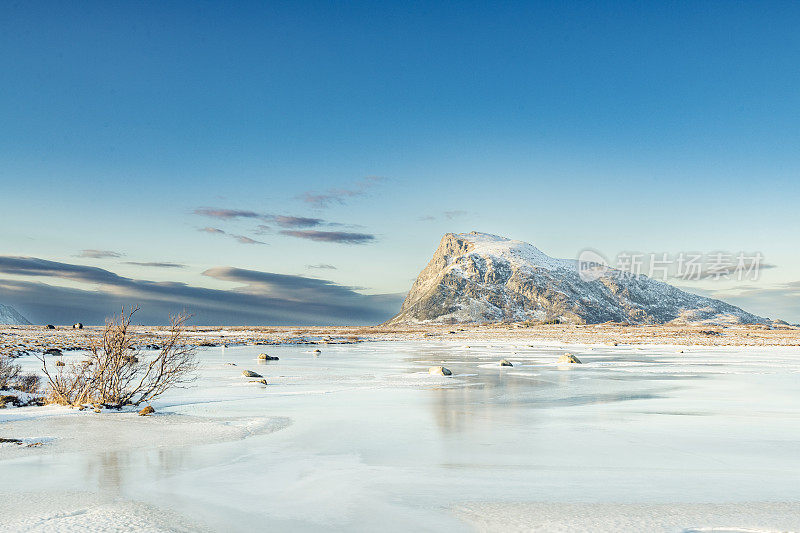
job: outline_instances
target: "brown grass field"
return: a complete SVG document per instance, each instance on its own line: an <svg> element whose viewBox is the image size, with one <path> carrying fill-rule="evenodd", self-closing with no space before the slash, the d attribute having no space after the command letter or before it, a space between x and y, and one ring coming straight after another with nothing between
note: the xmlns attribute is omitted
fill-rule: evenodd
<svg viewBox="0 0 800 533"><path fill-rule="evenodd" d="M299 343L320 344L412 340L467 342L539 342L634 345L647 344L719 346L800 346L800 328L793 326L740 325L732 326L699 326L677 325L639 326L617 324L578 325L487 324L483 325L407 326L330 326L296 327L196 326L187 328L186 337L187 344L200 346L278 344ZM85 349L102 331L102 327L87 327L81 330L64 327L48 330L41 326L0 326L0 353L16 355L55 348L63 350ZM166 333L166 328L141 326L135 329L142 335L142 344L159 344L159 339Z"/></svg>

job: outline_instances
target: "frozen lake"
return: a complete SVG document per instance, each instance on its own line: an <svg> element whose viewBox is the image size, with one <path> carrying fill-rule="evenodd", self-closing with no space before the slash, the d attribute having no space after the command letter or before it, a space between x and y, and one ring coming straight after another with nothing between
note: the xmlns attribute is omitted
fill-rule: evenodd
<svg viewBox="0 0 800 533"><path fill-rule="evenodd" d="M657 531L800 531L800 348L567 346L509 343L463 345L434 340L320 346L322 353L315 357L314 346L253 346L204 349L198 380L189 388L171 392L153 404L158 415L141 418L132 413L77 411L57 407L0 409L0 436L45 443L36 449L0 444L0 531L102 530L187 531L301 530L384 531L426 530ZM244 368L262 373L270 385L250 383L240 375ZM554 362L567 350L586 364L559 366ZM431 376L426 369L441 364L454 371L453 377ZM280 361L258 362L261 351L280 357ZM19 359L26 367L37 368L35 358ZM502 357L515 366L499 367Z"/></svg>

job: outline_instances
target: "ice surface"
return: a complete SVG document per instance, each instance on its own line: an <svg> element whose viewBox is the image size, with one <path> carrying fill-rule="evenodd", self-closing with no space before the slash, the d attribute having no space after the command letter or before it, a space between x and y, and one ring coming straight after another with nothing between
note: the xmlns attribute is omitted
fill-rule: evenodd
<svg viewBox="0 0 800 533"><path fill-rule="evenodd" d="M189 388L173 391L155 403L156 416L29 407L0 410L0 435L44 444L31 449L11 444L0 447L0 531L85 530L322 530L667 531L775 531L800 529L800 454L796 453L800 432L800 350L796 348L727 348L656 346L555 345L543 343L455 342L435 340L326 346L317 357L305 346L270 346L268 352L281 360L258 363L256 357L264 347L209 348L201 352L200 378ZM240 375L244 368L262 373L270 385L250 383ZM585 363L566 367L554 363L567 350ZM450 377L428 375L427 367L443 364L455 373ZM18 359L29 370L39 362L31 357ZM505 357L515 365L501 368L496 362Z"/></svg>

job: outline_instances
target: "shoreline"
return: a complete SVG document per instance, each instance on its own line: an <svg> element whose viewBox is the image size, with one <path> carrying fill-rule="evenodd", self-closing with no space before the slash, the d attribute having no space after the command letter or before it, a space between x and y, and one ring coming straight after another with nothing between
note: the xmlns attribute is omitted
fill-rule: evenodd
<svg viewBox="0 0 800 533"><path fill-rule="evenodd" d="M487 325L355 326L193 326L186 329L186 342L190 345L203 347L262 345L330 345L377 341L408 341L437 338L461 342L489 342L510 341L518 342L609 345L720 346L800 346L800 328L795 326L735 325L727 326L689 325L621 325L617 324L579 325L554 325L493 324ZM0 353L15 356L43 352L49 349L65 351L86 350L102 333L102 326L90 326L77 330L67 327L46 330L43 326L14 326L2 325L0 329ZM164 327L154 326L138 326L135 331L142 336L141 349L157 349Z"/></svg>

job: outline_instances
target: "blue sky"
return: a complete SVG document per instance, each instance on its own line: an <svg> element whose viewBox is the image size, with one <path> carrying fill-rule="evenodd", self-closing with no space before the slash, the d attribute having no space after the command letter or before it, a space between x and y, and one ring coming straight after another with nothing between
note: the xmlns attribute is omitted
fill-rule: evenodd
<svg viewBox="0 0 800 533"><path fill-rule="evenodd" d="M80 4L25 2L0 6L0 211L0 254L101 269L137 283L183 284L196 290L254 292L243 271L287 276L257 282L259 296L273 298L267 311L202 307L202 294L194 295L200 321L363 323L387 318L445 232L480 230L528 241L554 256L572 257L588 246L612 257L619 252L760 251L772 266L756 284L698 283L690 288L723 298L763 315L800 321L800 255L797 245L800 156L800 7L797 3L667 2L350 3L88 2ZM0 301L12 304L35 321L69 321L76 307L94 320L107 306L143 295L62 266L32 274L17 265L0 273ZM280 301L311 302L329 289L348 303L282 318ZM206 216L221 210L257 213L262 216ZM101 257L81 250L110 251L120 255ZM165 309L162 300L153 296L153 312ZM177 268L131 263L175 263ZM43 300L61 305L57 314Z"/></svg>

